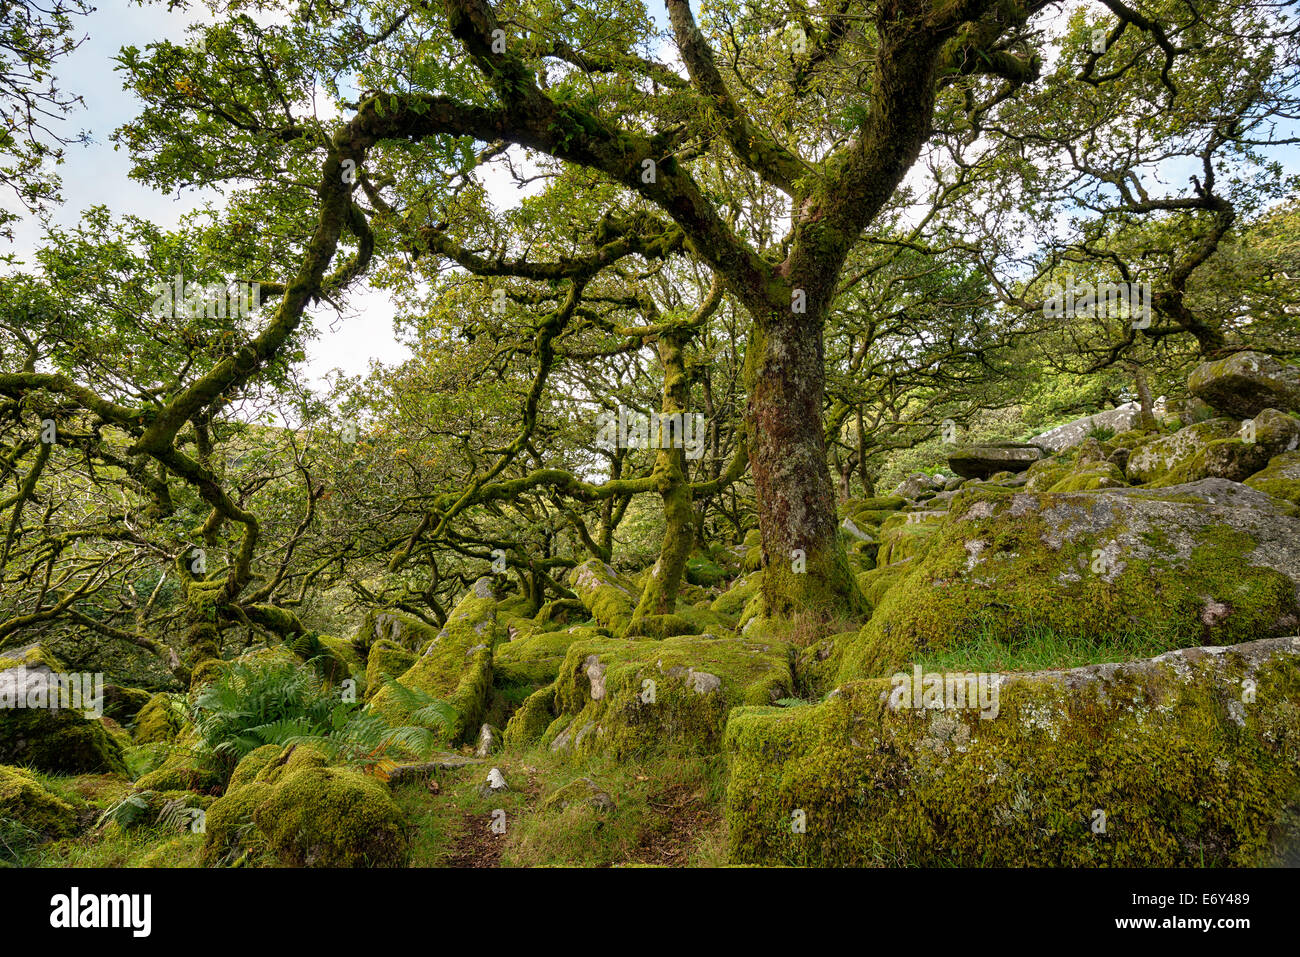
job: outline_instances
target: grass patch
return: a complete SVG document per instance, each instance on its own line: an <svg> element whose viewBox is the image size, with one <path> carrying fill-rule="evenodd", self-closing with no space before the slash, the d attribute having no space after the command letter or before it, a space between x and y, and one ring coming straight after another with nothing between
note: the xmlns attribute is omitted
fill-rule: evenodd
<svg viewBox="0 0 1300 957"><path fill-rule="evenodd" d="M161 828L143 827L128 831L111 826L104 829L92 829L76 838L62 840L39 846L27 862L25 866L46 867L151 867L184 868L200 866L200 853L204 838L202 834L188 833L179 834Z"/></svg>
<svg viewBox="0 0 1300 957"><path fill-rule="evenodd" d="M726 835L722 809L725 790L725 764L722 756L664 755L621 761L598 755L577 764L541 749L501 754L485 764L434 773L426 780L404 781L392 793L412 829L412 867L645 866L718 866L726 860ZM501 794L483 794L483 785L492 766L501 769L511 790ZM504 833L493 832L493 820L504 820ZM597 791L609 801L593 796Z"/></svg>
<svg viewBox="0 0 1300 957"><path fill-rule="evenodd" d="M1072 668L1095 664L1146 659L1170 650L1170 644L1159 635L1144 633L1129 633L1107 637L1102 640L1062 633L1048 626L1033 624L1018 632L1010 633L996 627L990 622L983 622L970 640L951 650L919 658L917 662L925 671L1023 672Z"/></svg>

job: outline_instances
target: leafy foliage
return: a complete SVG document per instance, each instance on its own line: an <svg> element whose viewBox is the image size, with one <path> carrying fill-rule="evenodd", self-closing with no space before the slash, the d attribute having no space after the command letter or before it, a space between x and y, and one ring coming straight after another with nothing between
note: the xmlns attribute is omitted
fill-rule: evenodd
<svg viewBox="0 0 1300 957"><path fill-rule="evenodd" d="M338 691L323 681L310 667L287 662L256 663L234 662L217 678L203 687L193 700L191 712L200 759L209 758L230 769L249 753L262 745L310 744L339 763L382 769L396 760L423 757L439 746L441 733L456 719L451 705L389 679L394 696L412 710L407 725L394 727L375 714L361 710L361 705L341 700Z"/></svg>

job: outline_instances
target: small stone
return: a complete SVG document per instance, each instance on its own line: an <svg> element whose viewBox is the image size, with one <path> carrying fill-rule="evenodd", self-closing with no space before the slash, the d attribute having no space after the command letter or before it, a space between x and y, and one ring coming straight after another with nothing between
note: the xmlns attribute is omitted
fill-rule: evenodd
<svg viewBox="0 0 1300 957"><path fill-rule="evenodd" d="M491 724L485 723L480 728L475 751L475 755L480 758L484 758L500 749L501 743L501 732Z"/></svg>
<svg viewBox="0 0 1300 957"><path fill-rule="evenodd" d="M592 700L601 700L605 694L605 675L606 667L602 664L597 656L593 654L588 656L584 661L584 668L590 682Z"/></svg>

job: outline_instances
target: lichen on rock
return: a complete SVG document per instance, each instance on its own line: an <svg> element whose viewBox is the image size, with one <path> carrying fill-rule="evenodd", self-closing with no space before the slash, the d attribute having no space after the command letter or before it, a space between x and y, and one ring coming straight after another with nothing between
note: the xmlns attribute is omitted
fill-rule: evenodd
<svg viewBox="0 0 1300 957"><path fill-rule="evenodd" d="M731 857L735 862L824 866L1257 866L1280 863L1300 834L1300 637L1176 651L1146 661L999 677L997 716L986 721L975 708L953 711L890 706L895 684L887 678L846 684L821 705L798 708L743 708L732 715L725 738L731 769L726 801Z"/></svg>

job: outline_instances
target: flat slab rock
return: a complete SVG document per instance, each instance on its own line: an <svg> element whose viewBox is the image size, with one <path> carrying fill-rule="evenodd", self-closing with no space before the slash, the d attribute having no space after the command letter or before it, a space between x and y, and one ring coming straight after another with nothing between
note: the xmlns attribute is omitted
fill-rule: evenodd
<svg viewBox="0 0 1300 957"><path fill-rule="evenodd" d="M1022 444L991 444L964 447L957 449L948 456L949 467L956 475L966 478L988 478L1000 472L1022 473L1042 457L1042 452L1036 445Z"/></svg>
<svg viewBox="0 0 1300 957"><path fill-rule="evenodd" d="M1106 428L1118 433L1133 429L1139 422L1141 410L1137 402L1129 402L1115 408L1069 422L1034 437L1030 442L1054 454L1073 447L1083 441L1093 429Z"/></svg>

